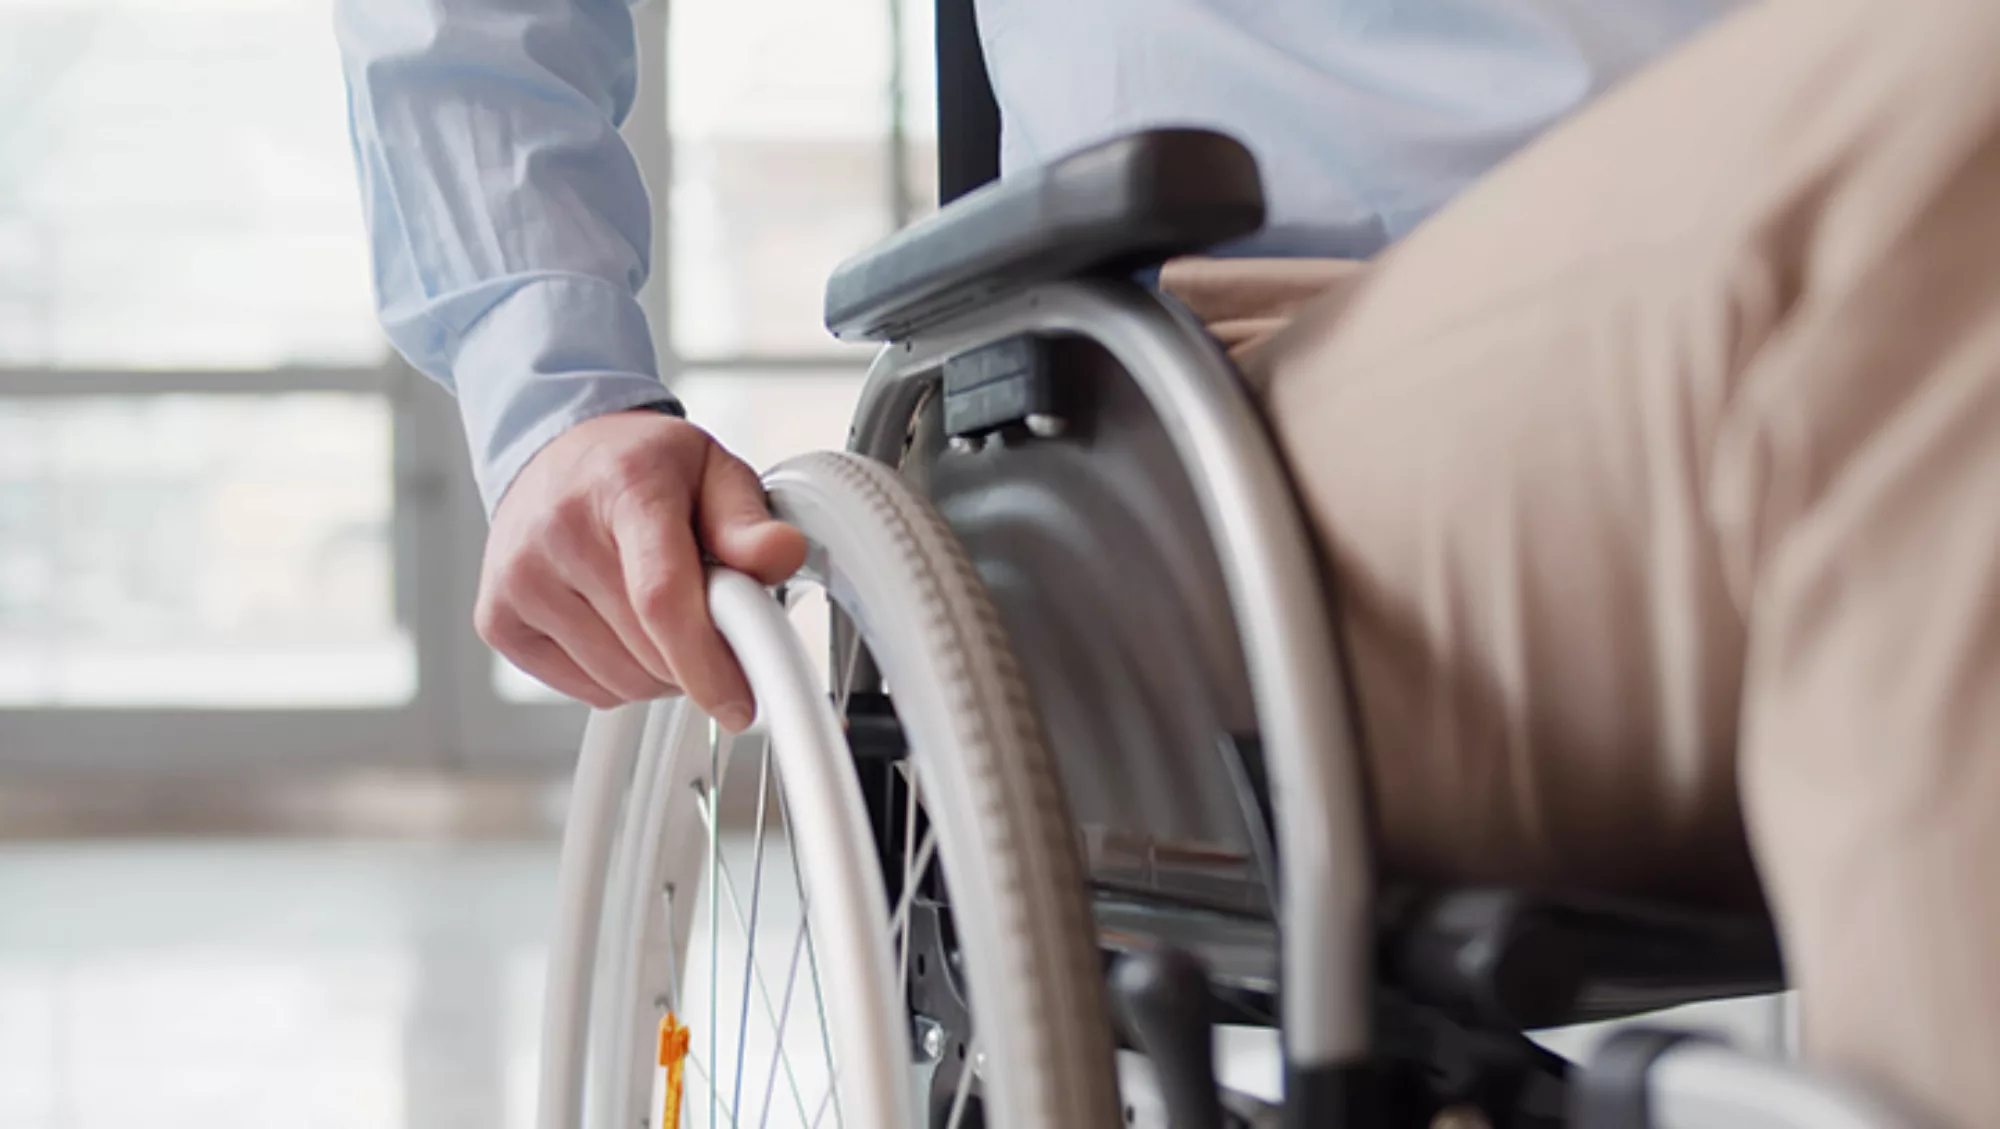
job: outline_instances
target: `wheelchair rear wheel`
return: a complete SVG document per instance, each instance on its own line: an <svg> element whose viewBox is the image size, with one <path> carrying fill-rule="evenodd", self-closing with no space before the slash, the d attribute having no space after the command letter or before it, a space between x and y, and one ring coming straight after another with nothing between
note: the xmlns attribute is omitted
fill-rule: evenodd
<svg viewBox="0 0 2000 1129"><path fill-rule="evenodd" d="M641 725L623 719L633 752L611 772L626 790L615 832L604 837L604 893L589 987L587 1061L579 1077L591 1126L661 1125L655 1042L665 1015L688 1031L679 1126L1087 1127L1116 1124L1118 1108L1098 949L1073 828L1027 692L978 577L941 520L889 467L847 454L817 454L783 464L765 479L774 511L806 533L812 552L789 596L815 588L854 626L825 676L807 678L806 645L789 637L790 673L754 643L753 605L769 598L710 589L718 623L742 659L760 700L759 730L732 741L686 705L655 704ZM857 664L881 675L874 693L851 695ZM748 837L723 832L732 808L752 820ZM798 747L827 738L818 759ZM854 846L836 873L828 857Z"/></svg>

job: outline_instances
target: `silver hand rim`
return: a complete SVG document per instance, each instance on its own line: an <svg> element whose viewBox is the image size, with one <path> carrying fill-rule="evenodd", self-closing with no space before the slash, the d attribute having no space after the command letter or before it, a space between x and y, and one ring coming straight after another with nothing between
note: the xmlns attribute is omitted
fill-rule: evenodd
<svg viewBox="0 0 2000 1129"><path fill-rule="evenodd" d="M659 862L670 859L673 835L685 843L711 878L708 894L710 958L709 1054L691 1056L689 1075L712 1090L706 1103L716 1124L749 1122L756 1102L742 1099L754 1063L746 1040L739 1037L734 1078L715 1061L724 1029L719 1007L730 1006L742 1037L753 1015L768 1015L774 1028L790 1029L800 965L805 963L824 1002L817 1007L820 1042L831 1067L833 1045L894 1048L901 1009L893 1004L894 967L877 931L889 916L878 869L860 863L875 856L846 745L824 696L804 690L815 683L794 634L766 593L745 578L722 575L711 584L711 606L773 716L766 719L775 742L760 773L778 774L817 797L805 810L781 804L776 821L795 847L786 854L805 920L791 939L782 998L765 981L764 884L772 821L768 785L760 790L762 810L747 915L721 842L716 783L729 779L729 747L718 734L707 743L708 786L698 776L680 775L681 783L653 794L681 796L682 831L658 838ZM770 1121L778 1071L786 1073L802 1123L822 1120L830 1107L843 1120L854 1097L872 1125L911 1127L908 1087L894 1081L908 1066L883 1052L841 1065L809 1119L800 1077L787 1058L775 1057L789 1040L779 1039L771 1061L753 1060L770 1084L760 1119ZM657 985L663 1005L687 1001L681 977L659 965L685 966L690 891L683 877L647 886L666 895L648 895L651 912L627 916L665 944L632 966L632 975ZM745 937L745 996L721 1005L719 944L725 905ZM653 761L661 780L692 770L693 748L682 746L676 770L671 747ZM830 984L818 973L830 937L842 979ZM543 1120L544 1129L574 1125L573 1119ZM694 735L683 725L672 728L681 741ZM754 993L765 1006L752 1010L746 1000ZM807 899L805 889L833 895ZM642 1003L633 1017L644 1023Z"/></svg>
<svg viewBox="0 0 2000 1129"><path fill-rule="evenodd" d="M712 585L710 608L749 673L779 746L772 756L793 797L790 858L810 891L804 958L829 1005L816 1016L841 1051L836 1088L802 1104L821 1123L838 1098L840 1118L887 1129L912 1127L907 1001L897 1000L903 955L920 937L912 911L892 915L879 862L883 850L903 854L905 875L922 875L924 859L977 895L957 907L972 1003L998 1009L976 1032L983 1060L966 1086L993 1113L1059 1126L1117 1120L1095 949L1074 868L1074 833L1049 799L1056 778L990 605L942 521L889 469L853 456L820 454L791 461L765 478L775 512L805 531L816 548L805 577L828 588L842 614L865 617L861 645L886 644L883 690L900 689L895 711L909 732L937 839L929 850L911 839L927 827L922 818L897 842L876 843L824 677L799 657L797 632L772 627L776 605L747 578L733 578L742 600ZM690 885L707 860L695 786L712 759L715 778L730 774L721 749L698 750L701 719L691 709L658 707L595 715L579 768L563 850L556 943L552 949L541 1129L577 1129L585 1095L593 1129L626 1129L647 1119L648 1046L661 1008L699 994L684 975L699 910L743 909L720 879L705 900ZM761 966L790 956L777 933L758 941L751 995L775 1004ZM759 1010L793 1029L797 959L787 962L784 1004ZM688 1069L721 1086L734 1084L725 1065L704 1057ZM860 673L873 665L841 640L834 665ZM653 740L636 732L641 719L673 736ZM592 961L593 937L601 927L611 946ZM716 843L716 863L750 863ZM721 986L743 1026L736 985ZM774 911L757 892L759 924ZM976 1033L953 1031L955 1052ZM718 1121L729 1093L710 1099ZM754 1124L751 1108L726 1114Z"/></svg>
<svg viewBox="0 0 2000 1129"><path fill-rule="evenodd" d="M709 938L711 1001L707 1057L691 1051L688 1060L697 1079L708 1092L711 1123L738 1129L748 1111L743 1101L753 989L764 1004L764 1014L774 1027L773 1050L764 1070L765 1087L756 1121L759 1129L767 1127L780 1072L786 1076L802 1125L815 1125L831 1110L836 1127L843 1121L837 1073L825 1017L825 1000L812 953L812 929L805 919L794 932L780 1001L774 1009L757 951L771 775L769 744L759 741L756 814L753 834L751 890L747 915L735 873L720 848L719 793L708 788L698 794L696 807L707 840L706 881L710 900ZM901 879L898 900L889 922L889 936L899 957L899 998L907 999L911 953L912 908L919 888L935 858L938 844L934 829L926 826L920 837L917 830L922 809L914 762L905 760L897 766L908 785L904 811ZM813 1116L808 1119L785 1037L802 956L814 967L809 972L827 1076L827 1085ZM720 930L724 903L745 947L745 969L736 1030L736 1060L731 1095L721 1096L723 1081L706 1066L720 1051L718 1017ZM735 743L709 722L710 780L725 779ZM958 1129L967 1113L975 1069L971 1063L959 1074L945 1129ZM860 649L858 632L842 657L835 711L844 718ZM804 910L809 897L798 869L796 854L786 846L795 891ZM780 787L778 828L783 834L789 826L788 803ZM683 954L676 954L668 963L678 965Z"/></svg>
<svg viewBox="0 0 2000 1129"><path fill-rule="evenodd" d="M800 692L820 680L809 669L793 627L769 595L745 577L719 572L711 580L711 610L739 654L766 709L771 740L760 776L758 838L753 842L750 912L740 924L745 932L742 998L731 1001L738 1019L735 1075L727 1080L711 1073L710 1108L719 1119L725 1099L739 1122L748 1111L741 1095L749 1072L750 999L763 975L757 924L761 921L769 807L769 774L778 774L785 783L781 795L801 790L825 802L788 806L782 817L794 847L787 852L807 919L803 947L820 1006L822 1049L828 1060L828 1092L815 1119L832 1107L837 1124L848 1118L850 1097L867 1097L868 1123L909 1124L908 1055L893 1052L907 1043L907 1022L894 995L894 971L877 929L862 928L863 920L885 922L889 916L877 869L863 862L875 857L845 737L826 697ZM720 847L719 792L711 791L703 805L708 815L712 1000L719 998L722 908L726 899L739 913L741 900ZM819 973L821 943L838 940L841 981L828 983ZM776 686L758 684L759 675L772 682L770 667L755 662L759 652L783 660L788 676ZM708 1066L724 1051L722 1023L711 1011ZM757 1062L767 1076L784 1064ZM838 1042L832 1037L835 1026L849 1033ZM787 1050L781 1041L770 1049L774 1057ZM716 764L716 776L727 774L727 763ZM732 1085L731 1095L719 1094L720 1085ZM838 932L823 937L831 920ZM875 1051L848 1051L850 1044Z"/></svg>

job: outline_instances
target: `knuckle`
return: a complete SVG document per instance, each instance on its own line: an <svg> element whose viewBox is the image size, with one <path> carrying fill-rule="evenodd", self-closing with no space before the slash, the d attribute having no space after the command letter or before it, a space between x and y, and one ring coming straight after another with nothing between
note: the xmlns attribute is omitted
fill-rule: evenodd
<svg viewBox="0 0 2000 1129"><path fill-rule="evenodd" d="M633 593L634 608L644 621L663 627L676 626L677 613L688 581L688 569L669 566L639 583Z"/></svg>
<svg viewBox="0 0 2000 1129"><path fill-rule="evenodd" d="M652 467L648 473L625 479L608 497L607 510L619 519L640 525L670 522L684 522L692 507L691 490L666 468Z"/></svg>
<svg viewBox="0 0 2000 1129"><path fill-rule="evenodd" d="M478 637L490 646L505 651L516 642L518 635L518 620L507 607L487 593L483 593L474 606L473 624Z"/></svg>
<svg viewBox="0 0 2000 1129"><path fill-rule="evenodd" d="M549 508L546 523L546 532L552 543L559 546L574 545L587 539L595 522L596 510L585 494L571 493L563 496Z"/></svg>
<svg viewBox="0 0 2000 1129"><path fill-rule="evenodd" d="M487 584L483 586L481 596L482 602L500 605L512 603L520 593L530 590L535 584L539 570L533 557L525 553L516 553L496 562L490 570Z"/></svg>
<svg viewBox="0 0 2000 1129"><path fill-rule="evenodd" d="M658 443L648 443L627 445L613 453L606 460L607 475L623 489L656 480L662 474L662 450Z"/></svg>
<svg viewBox="0 0 2000 1129"><path fill-rule="evenodd" d="M548 606L551 586L556 582L553 572L539 558L520 556L500 563L481 586L475 605L475 627L483 621L505 636L518 638L527 634L526 624L532 609Z"/></svg>

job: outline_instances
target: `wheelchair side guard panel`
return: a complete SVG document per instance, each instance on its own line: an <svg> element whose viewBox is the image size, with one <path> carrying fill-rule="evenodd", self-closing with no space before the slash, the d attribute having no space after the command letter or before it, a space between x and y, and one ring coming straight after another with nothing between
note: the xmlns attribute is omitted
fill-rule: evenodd
<svg viewBox="0 0 2000 1129"><path fill-rule="evenodd" d="M1369 1052L1372 874L1360 762L1326 605L1309 538L1262 421L1231 366L1193 320L1130 282L1050 282L884 349L864 389L851 440L852 449L892 463L901 453L925 377L951 356L1019 334L1074 335L1096 341L1123 365L1150 402L1194 481L1203 516L1214 536L1249 673L1271 786L1281 869L1282 1003L1288 1069L1307 1091L1337 1092L1342 1069L1366 1062Z"/></svg>
<svg viewBox="0 0 2000 1129"><path fill-rule="evenodd" d="M1272 915L1271 850L1263 804L1261 747L1241 735L1256 732L1256 717L1223 575L1188 474L1141 392L1116 360L1088 340L1016 337L949 360L942 373L943 422L951 447L934 458L912 459L928 473L928 493L973 558L1007 625L1062 772L1066 795L1091 861L1091 878L1102 887L1264 918ZM1015 382L1031 385L1061 438L1055 441L1025 439L1022 397L992 390ZM969 412L953 413L954 396L970 392Z"/></svg>

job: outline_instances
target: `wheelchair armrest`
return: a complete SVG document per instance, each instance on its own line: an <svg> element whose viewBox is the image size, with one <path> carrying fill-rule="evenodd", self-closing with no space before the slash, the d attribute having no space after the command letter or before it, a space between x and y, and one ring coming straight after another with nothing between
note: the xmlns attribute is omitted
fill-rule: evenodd
<svg viewBox="0 0 2000 1129"><path fill-rule="evenodd" d="M925 323L1036 283L1084 275L1132 271L1257 231L1264 219L1264 202L1255 160L1243 145L1218 133L1191 129L1162 129L1131 134L1077 152L1038 169L989 184L840 265L827 284L826 325L842 340L880 340L900 336Z"/></svg>

